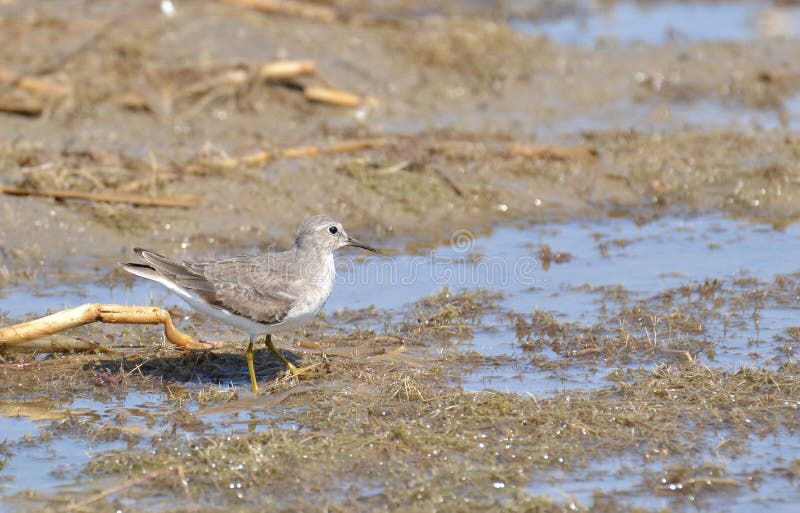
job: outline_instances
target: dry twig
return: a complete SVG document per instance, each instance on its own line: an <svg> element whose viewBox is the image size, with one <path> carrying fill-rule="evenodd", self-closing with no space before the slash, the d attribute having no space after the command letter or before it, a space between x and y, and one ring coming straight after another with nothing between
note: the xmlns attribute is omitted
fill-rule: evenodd
<svg viewBox="0 0 800 513"><path fill-rule="evenodd" d="M208 349L215 346L207 342L196 341L191 337L175 328L168 312L158 307L131 306L95 303L87 304L24 323L0 328L0 343L8 347L58 333L71 328L99 321L100 322L118 324L163 324L166 337L170 342L183 349Z"/></svg>
<svg viewBox="0 0 800 513"><path fill-rule="evenodd" d="M200 197L193 195L177 195L166 197L156 197L132 194L105 193L101 192L95 193L88 193L64 190L38 189L23 189L4 186L0 186L0 192L11 195L49 197L61 200L68 199L75 199L96 202L127 203L139 206L153 206L183 208L188 208L198 204Z"/></svg>
<svg viewBox="0 0 800 513"><path fill-rule="evenodd" d="M361 139L341 141L327 145L316 145L292 147L273 150L262 150L237 158L230 158L213 164L221 166L232 168L242 165L247 166L260 165L270 160L280 158L292 158L313 157L323 154L350 153L380 147L389 144L388 139L377 138L375 139Z"/></svg>
<svg viewBox="0 0 800 513"><path fill-rule="evenodd" d="M250 8L271 14L280 14L288 16L305 18L328 23L336 22L338 15L337 11L331 7L295 0L222 0L226 3L238 5Z"/></svg>
<svg viewBox="0 0 800 513"><path fill-rule="evenodd" d="M261 66L258 72L259 78L266 80L285 80L305 75L312 75L316 73L316 66L314 62L309 60L304 60L300 61L279 61L267 63Z"/></svg>
<svg viewBox="0 0 800 513"><path fill-rule="evenodd" d="M31 76L21 76L6 69L0 68L0 84L10 85L26 91L53 98L59 98L70 95L72 91L69 86L60 84L47 80Z"/></svg>
<svg viewBox="0 0 800 513"><path fill-rule="evenodd" d="M361 97L355 94L324 86L308 86L303 89L305 98L310 101L345 107L357 107L361 102Z"/></svg>
<svg viewBox="0 0 800 513"><path fill-rule="evenodd" d="M46 102L39 98L24 95L18 95L12 94L0 98L0 111L12 114L17 114L27 116L38 116L45 110Z"/></svg>

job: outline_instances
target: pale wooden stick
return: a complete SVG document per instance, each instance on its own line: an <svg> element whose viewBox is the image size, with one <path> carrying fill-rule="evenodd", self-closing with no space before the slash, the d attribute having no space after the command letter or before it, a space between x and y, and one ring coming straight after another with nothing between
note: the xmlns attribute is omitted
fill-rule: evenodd
<svg viewBox="0 0 800 513"><path fill-rule="evenodd" d="M168 197L154 197L132 194L102 193L88 193L73 191L45 189L23 189L4 186L0 185L0 192L11 195L51 197L57 199L76 199L96 202L127 203L142 206L154 206L184 208L192 207L201 199L195 195L176 195Z"/></svg>
<svg viewBox="0 0 800 513"><path fill-rule="evenodd" d="M24 95L12 95L5 97L0 98L0 111L15 114L19 114L29 116L38 116L44 111L46 102L42 98L34 97L14 97L17 96L26 96Z"/></svg>
<svg viewBox="0 0 800 513"><path fill-rule="evenodd" d="M384 146L390 142L386 139L376 138L374 139L361 139L341 141L327 145L316 145L292 147L273 150L262 150L236 158L229 158L216 164L225 167L235 167L241 165L259 165L276 158L297 158L317 156L323 154L348 153Z"/></svg>
<svg viewBox="0 0 800 513"><path fill-rule="evenodd" d="M24 323L6 327L0 329L0 344L13 345L51 335L75 327L95 322L130 324L163 324L166 337L170 342L183 349L208 349L215 346L209 343L196 341L191 337L175 328L168 312L158 307L131 306L95 303L87 304Z"/></svg>
<svg viewBox="0 0 800 513"><path fill-rule="evenodd" d="M397 173L406 169L413 163L409 160L405 160L395 164L380 168L374 171L374 174L377 175L385 176Z"/></svg>
<svg viewBox="0 0 800 513"><path fill-rule="evenodd" d="M305 98L310 101L324 103L337 106L348 107L353 107L358 106L361 102L361 97L355 94L339 90L325 86L308 86L303 89Z"/></svg>
<svg viewBox="0 0 800 513"><path fill-rule="evenodd" d="M334 8L296 0L222 0L226 3L247 7L271 14L281 14L289 16L311 19L328 23L336 22L338 14Z"/></svg>
<svg viewBox="0 0 800 513"><path fill-rule="evenodd" d="M21 89L46 96L55 97L61 97L68 96L72 91L69 86L64 85L31 76L20 76L6 69L0 68L0 83L12 85Z"/></svg>
<svg viewBox="0 0 800 513"><path fill-rule="evenodd" d="M269 80L284 80L304 75L312 75L316 73L316 66L314 62L309 60L304 60L300 61L280 61L263 64L258 72L258 76L262 79Z"/></svg>
<svg viewBox="0 0 800 513"><path fill-rule="evenodd" d="M323 146L311 146L291 147L280 150L280 156L284 158L293 158L315 156L321 154L342 153L346 153L379 147L385 145L389 142L385 139L376 138L378 139L365 139L347 140L333 143Z"/></svg>

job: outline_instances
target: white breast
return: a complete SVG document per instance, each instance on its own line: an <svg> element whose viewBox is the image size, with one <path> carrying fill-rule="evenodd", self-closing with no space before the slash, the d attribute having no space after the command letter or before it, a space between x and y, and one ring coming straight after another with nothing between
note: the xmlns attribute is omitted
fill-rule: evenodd
<svg viewBox="0 0 800 513"><path fill-rule="evenodd" d="M293 329L304 325L311 321L314 317L322 308L330 295L332 291L335 279L335 267L334 258L331 253L324 262L323 271L318 279L313 282L308 282L309 287L308 292L305 297L296 303L288 313L285 319L276 327L281 331Z"/></svg>

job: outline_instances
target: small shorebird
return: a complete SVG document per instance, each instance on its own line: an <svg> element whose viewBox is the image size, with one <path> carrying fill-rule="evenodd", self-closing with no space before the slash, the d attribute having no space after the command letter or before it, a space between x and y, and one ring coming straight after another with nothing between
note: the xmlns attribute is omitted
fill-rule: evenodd
<svg viewBox="0 0 800 513"><path fill-rule="evenodd" d="M270 252L256 256L243 256L203 262L180 262L145 249L133 249L146 263L129 263L121 265L126 271L162 284L189 304L193 309L246 332L250 338L246 356L253 393L259 391L255 375L253 346L258 337L265 336L265 346L282 361L294 376L309 370L296 368L274 346L271 335L277 332L290 330L309 323L323 306L332 291L335 276L334 251L345 246L352 246L375 252L373 248L347 235L341 223L327 216L317 215L306 220L299 229L293 247L285 252Z"/></svg>

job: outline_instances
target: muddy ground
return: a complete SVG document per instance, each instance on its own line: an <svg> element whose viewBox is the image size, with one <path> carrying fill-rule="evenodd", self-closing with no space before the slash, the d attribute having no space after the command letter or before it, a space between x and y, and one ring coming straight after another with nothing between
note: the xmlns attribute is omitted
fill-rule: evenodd
<svg viewBox="0 0 800 513"><path fill-rule="evenodd" d="M0 194L0 296L91 281L131 286L115 265L140 245L183 259L235 254L291 244L298 222L320 211L341 219L352 234L398 253L447 244L456 229L485 234L498 226L628 217L642 224L664 216L719 214L785 228L800 217L800 114L787 107L800 90L800 45L791 37L623 44L610 39L587 48L510 27L509 18L539 22L583 12L580 2L319 2L334 19L266 13L224 2L179 0L174 17L164 14L156 2L0 2L0 69L13 73L0 87L0 185L37 191L58 190L165 197L190 193L199 198L187 209ZM700 364L710 348L691 323L726 303L744 305L751 297L731 283L715 291L723 301L698 304L715 293L696 284L697 304L648 304L652 315L691 335L681 343L655 352L652 340L592 325L567 327L539 312L514 312L496 304L495 291L429 298L390 315L378 304L351 317L326 318L282 341L298 361L328 358L325 376L297 382L263 353L257 363L266 391L258 397L209 385L229 380L244 383L243 357L237 347L190 355L165 346L157 331L107 326L85 328L82 335L125 350L125 359L90 354L48 358L9 355L0 378L4 403L27 404L52 425L9 451L62 436L129 442L128 448L96 452L65 493L27 483L24 491L5 496L10 508L87 511L157 508L167 511L274 510L507 511L620 510L640 508L599 491L590 505L527 489L525 484L553 469L549 454L578 467L631 452L665 461L665 475L648 477L643 486L657 496L677 496L679 508L706 494L735 493L753 483L692 458L710 443L701 433L731 430L725 451L737 452L755 421L764 436L797 432L797 368L793 360L755 370L726 370ZM490 313L515 324L523 350L547 346L564 359L601 354L607 364L622 356L655 364L610 376L602 388L545 397L463 390L452 382L464 369L493 364L490 357L441 347ZM166 393L174 405L143 426L100 423L58 406L74 394L101 400L132 391ZM262 80L254 70L278 60L314 60L318 74L281 81ZM305 100L303 87L326 84L360 96L357 107L336 106ZM797 277L753 285L777 305L796 302ZM246 161L247 154L316 145L323 154ZM607 325L645 322L649 314L618 304ZM182 328L229 338L241 336L195 317ZM324 148L350 140L379 141L356 151L324 153ZM728 122L739 111L770 120L766 127ZM798 459L775 472L797 485ZM42 79L50 89L24 88L21 76ZM688 119L679 113L710 105L711 115ZM370 330L352 330L352 319L369 319ZM785 333L787 348L796 346L797 332ZM732 406L725 394L747 398ZM24 319L6 315L3 325Z"/></svg>

